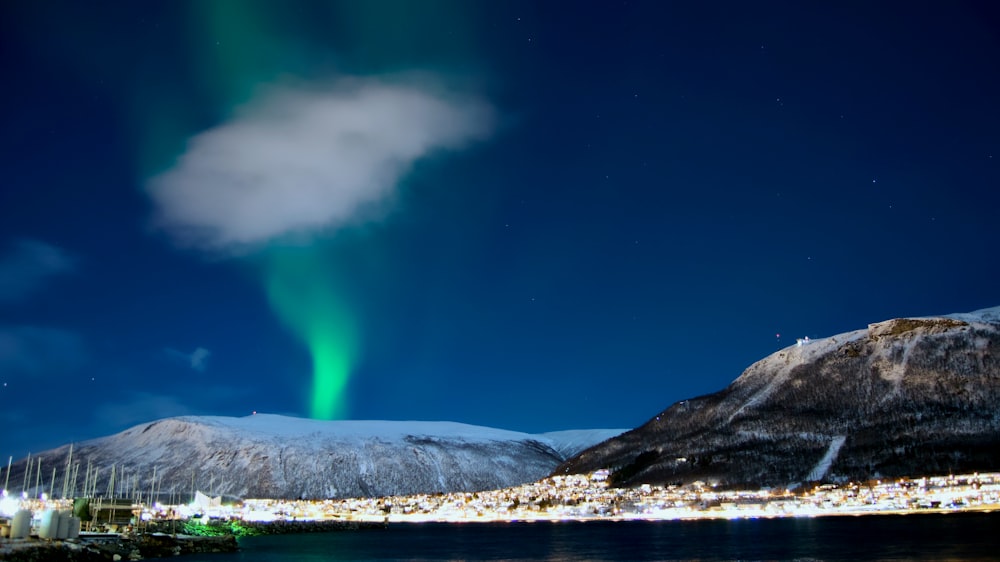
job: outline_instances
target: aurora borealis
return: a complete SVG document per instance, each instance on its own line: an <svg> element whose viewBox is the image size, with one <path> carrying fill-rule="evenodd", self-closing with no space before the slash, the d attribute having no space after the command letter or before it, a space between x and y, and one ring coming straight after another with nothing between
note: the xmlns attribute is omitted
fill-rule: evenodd
<svg viewBox="0 0 1000 562"><path fill-rule="evenodd" d="M347 412L343 395L352 364L355 330L338 292L334 274L324 258L324 248L340 231L378 220L388 211L401 182L417 160L444 148L456 148L487 133L491 120L490 108L481 101L438 91L428 85L428 78L397 77L369 79L349 77L316 85L263 87L254 100L239 108L231 119L190 139L174 166L149 180L149 190L158 207L157 226L170 233L181 248L190 248L240 261L264 252L263 284L278 316L308 346L313 362L312 416L325 419Z"/></svg>
<svg viewBox="0 0 1000 562"><path fill-rule="evenodd" d="M268 300L278 317L308 349L312 361L311 416L323 419L339 418L349 412L345 392L357 352L357 318L349 311L323 248L338 231L381 218L414 162L441 148L455 148L488 135L493 111L484 101L455 90L430 73L385 75L376 77L350 76L263 80L259 77L280 76L281 65L268 55L283 48L281 29L267 29L272 15L258 5L211 3L193 6L193 17L220 46L211 65L224 72L208 72L198 65L198 75L222 106L223 122L186 140L184 153L173 156L174 164L150 179L148 188L158 207L157 226L170 233L180 247L238 259L264 253L260 270Z"/></svg>
<svg viewBox="0 0 1000 562"><path fill-rule="evenodd" d="M341 418L347 412L344 394L356 354L355 318L338 295L336 280L325 264L322 254L313 249L276 251L266 258L265 272L267 293L270 303L279 316L307 347L312 357L313 381L311 392L310 413L312 417L322 419Z"/></svg>
<svg viewBox="0 0 1000 562"><path fill-rule="evenodd" d="M832 5L717 3L686 5L647 1L611 3L412 1L150 1L91 6L72 2L9 2L0 7L0 57L9 77L0 93L5 144L0 163L0 422L18 429L0 438L0 454L15 454L108 433L154 418L188 414L244 415L256 411L322 418L450 420L533 432L570 428L634 426L675 401L717 391L751 363L803 336L819 337L893 317L973 310L998 304L995 216L1000 142L997 12L989 3ZM42 396L50 414L39 416L33 405Z"/></svg>

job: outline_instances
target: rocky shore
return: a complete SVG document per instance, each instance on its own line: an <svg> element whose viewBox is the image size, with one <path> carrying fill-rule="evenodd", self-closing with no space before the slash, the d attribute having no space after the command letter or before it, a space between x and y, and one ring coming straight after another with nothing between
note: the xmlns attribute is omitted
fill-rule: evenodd
<svg viewBox="0 0 1000 562"><path fill-rule="evenodd" d="M238 527L229 522L220 521L203 527L212 531L212 536L199 536L173 533L181 530L176 522L150 522L145 525L145 533L133 536L121 535L83 536L79 539L57 540L45 540L36 538L20 539L0 539L0 562L44 562L57 561L80 562L129 561L153 558L166 558L194 554L235 552L239 550L237 536L286 534L384 529L386 523L337 520L280 520L269 522L239 522Z"/></svg>
<svg viewBox="0 0 1000 562"><path fill-rule="evenodd" d="M174 536L163 534L145 534L134 537L117 536L108 538L63 540L21 539L0 541L0 560L8 562L53 562L58 561L81 562L127 561L151 558L164 558L191 554L235 552L239 549L235 536L201 537L181 535Z"/></svg>
<svg viewBox="0 0 1000 562"><path fill-rule="evenodd" d="M289 520L282 520L267 522L242 522L241 527L252 531L247 534L263 535L309 533L339 531L350 531L370 529L383 529L387 528L387 523L381 522L349 521L345 520L329 519L331 520L307 520L303 521Z"/></svg>

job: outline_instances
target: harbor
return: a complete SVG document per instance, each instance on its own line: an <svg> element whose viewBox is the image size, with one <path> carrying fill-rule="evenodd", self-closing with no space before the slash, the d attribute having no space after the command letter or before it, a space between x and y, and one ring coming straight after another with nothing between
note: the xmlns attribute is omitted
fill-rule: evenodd
<svg viewBox="0 0 1000 562"><path fill-rule="evenodd" d="M97 491L97 469L86 468L82 487L76 487L76 466L67 469L62 497L56 497L56 470L46 488L35 464L33 487L27 474L21 478L25 483L19 493L0 492L0 561L73 560L137 560L205 553L228 553L239 551L238 538L267 535L386 529L390 525L421 523L492 523L536 521L657 521L707 519L765 519L849 515L985 512L1000 510L1000 473L971 473L853 482L813 484L789 489L732 490L701 481L686 485L622 487L612 485L608 469L580 475L555 476L506 489L363 498L315 499L238 499L203 493L194 487L182 497L175 489L161 494L156 473L141 487L137 476L112 466L113 477L101 494Z"/></svg>

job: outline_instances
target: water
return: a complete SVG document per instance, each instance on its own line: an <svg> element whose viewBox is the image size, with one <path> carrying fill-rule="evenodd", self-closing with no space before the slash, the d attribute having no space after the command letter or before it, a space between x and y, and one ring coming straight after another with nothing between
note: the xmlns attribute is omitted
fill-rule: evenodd
<svg viewBox="0 0 1000 562"><path fill-rule="evenodd" d="M811 518L642 522L549 522L493 524L394 524L389 529L247 538L241 541L242 553L185 557L192 562L307 562L365 560L529 560L559 561L574 560L794 560L997 560L1000 556L1000 513L963 513L942 515L925 514Z"/></svg>

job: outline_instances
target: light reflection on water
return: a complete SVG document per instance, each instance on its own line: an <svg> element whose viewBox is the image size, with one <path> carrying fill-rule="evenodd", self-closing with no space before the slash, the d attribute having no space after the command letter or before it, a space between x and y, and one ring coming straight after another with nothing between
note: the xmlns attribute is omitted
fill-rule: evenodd
<svg viewBox="0 0 1000 562"><path fill-rule="evenodd" d="M556 562L570 560L722 560L745 559L770 560L814 559L825 560L994 560L1000 552L1000 513L973 513L965 514L764 519L643 522L582 522L494 524L395 524L388 529L244 538L242 553L185 557L192 562L303 562L369 560L535 560Z"/></svg>

